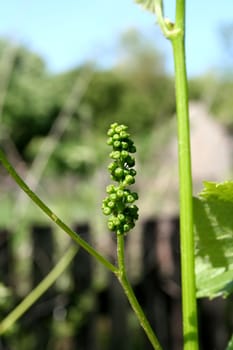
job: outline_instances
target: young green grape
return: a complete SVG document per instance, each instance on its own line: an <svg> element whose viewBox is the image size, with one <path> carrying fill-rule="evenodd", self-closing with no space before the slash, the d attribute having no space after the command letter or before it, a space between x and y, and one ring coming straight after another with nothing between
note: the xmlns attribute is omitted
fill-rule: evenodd
<svg viewBox="0 0 233 350"><path fill-rule="evenodd" d="M106 191L108 195L103 201L102 208L104 215L110 216L108 220L108 226L109 230L117 233L118 234L125 234L135 226L135 223L138 218L138 207L133 203L138 199L138 195L136 192L132 192L128 187L135 183L136 170L134 169L135 163L135 158L131 155L137 151L133 141L131 140L130 135L127 131L127 126L116 123L112 123L107 133L108 137L107 144L112 147L112 152L110 153L110 157L113 161L109 164L108 169L112 180L117 181L117 185L112 184L107 186Z"/></svg>

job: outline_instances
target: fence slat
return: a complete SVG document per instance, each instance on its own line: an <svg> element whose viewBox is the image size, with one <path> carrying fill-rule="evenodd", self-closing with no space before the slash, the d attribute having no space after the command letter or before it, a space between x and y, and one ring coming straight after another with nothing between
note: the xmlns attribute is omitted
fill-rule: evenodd
<svg viewBox="0 0 233 350"><path fill-rule="evenodd" d="M89 254L82 249L76 256L72 265L72 277L74 285L74 289L71 296L71 300L73 300L73 305L77 305L77 311L80 315L77 317L80 321L76 323L76 333L74 337L74 349L85 350L96 350L96 337L95 333L96 325L96 302L95 293L93 289L93 261ZM75 231L78 232L81 237L90 243L91 243L90 226L86 223L75 225Z"/></svg>
<svg viewBox="0 0 233 350"><path fill-rule="evenodd" d="M12 281L11 282L11 277L12 269L11 271L12 261L12 257L10 243L10 233L8 230L4 229L0 229L0 281L7 286L10 286Z"/></svg>
<svg viewBox="0 0 233 350"><path fill-rule="evenodd" d="M43 295L31 308L25 315L22 320L24 331L32 334L35 340L36 350L44 350L48 345L52 327L52 318L55 300L53 287L46 291ZM51 226L38 225L34 225L31 230L32 252L32 267L31 274L32 288L38 285L38 284L49 272L53 266L53 260L54 246Z"/></svg>
<svg viewBox="0 0 233 350"><path fill-rule="evenodd" d="M95 290L96 277L95 272L95 261L81 248L68 272L71 277L73 288L62 291L57 290L55 286L43 295L20 320L18 330L10 336L0 338L0 350L13 350L10 344L17 342L17 350L24 350L26 344L36 350L51 350L51 345L54 350L116 350L133 350L152 349L135 318L132 318L132 312L117 280L111 275L105 282L101 290ZM179 220L175 218L153 219L145 221L142 227L141 261L136 264L141 267L142 272L134 286L136 294L162 344L165 349L176 350L182 350L181 300L180 275ZM199 301L200 335L200 350L223 350L232 331L233 318L232 313L233 304L232 297L227 300L219 299L211 301L205 299ZM30 265L32 263L31 282L32 287L38 284L47 274L53 266L54 245L52 228L38 225L31 228L32 253ZM8 232L0 229L0 282L10 286L13 278L13 255ZM91 234L89 225L86 223L75 225L75 230L86 240L91 244ZM60 325L66 325L66 333L62 333L57 329L55 334L51 326L55 324L59 327L59 320L55 323L55 316L62 319ZM15 296L15 303L19 302Z"/></svg>

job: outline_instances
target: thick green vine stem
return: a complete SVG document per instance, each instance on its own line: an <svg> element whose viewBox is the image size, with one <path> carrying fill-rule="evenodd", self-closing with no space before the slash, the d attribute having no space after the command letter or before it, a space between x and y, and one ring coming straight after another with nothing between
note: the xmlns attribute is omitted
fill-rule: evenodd
<svg viewBox="0 0 233 350"><path fill-rule="evenodd" d="M197 309L194 260L194 241L193 220L192 185L191 160L190 138L189 111L188 100L189 102L186 65L185 52L185 0L176 0L176 15L175 28L179 31L177 36L172 38L175 72L176 102L177 110L178 141L179 177L180 209L180 227L181 261L182 297L183 330L184 344L184 350L199 350L198 333L198 324Z"/></svg>
<svg viewBox="0 0 233 350"><path fill-rule="evenodd" d="M103 201L102 210L105 215L110 215L108 222L108 226L109 230L117 233L117 235L125 234L135 226L135 222L138 218L138 207L133 203L138 199L138 195L136 192L132 192L128 187L135 182L136 169L134 169L135 161L134 157L131 154L136 152L136 148L133 142L130 138L130 135L127 131L127 126L116 123L112 123L107 133L109 137L107 143L107 144L111 146L113 150L110 154L110 158L114 160L108 167L111 177L114 181L119 182L117 186L112 184L108 186L106 190L108 195Z"/></svg>
<svg viewBox="0 0 233 350"><path fill-rule="evenodd" d="M181 253L182 298L183 334L184 338L184 350L198 350L199 346L198 341L198 323L195 279L194 258L194 243L193 220L192 193L192 182L191 163L190 140L189 113L188 103L189 99L186 67L185 50L185 10L186 0L176 0L176 5L175 24L168 19L164 18L163 9L163 0L134 0L138 3L151 12L156 14L159 25L163 33L172 43L175 71L176 102L177 110L178 142L179 176L180 210L180 231Z"/></svg>

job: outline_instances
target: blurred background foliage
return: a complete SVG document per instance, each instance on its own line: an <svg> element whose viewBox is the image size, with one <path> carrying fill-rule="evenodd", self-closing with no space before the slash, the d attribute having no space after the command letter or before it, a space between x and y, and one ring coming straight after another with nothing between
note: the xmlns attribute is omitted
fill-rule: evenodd
<svg viewBox="0 0 233 350"><path fill-rule="evenodd" d="M138 164L145 166L150 174L155 165L162 157L162 150L174 129L175 99L173 78L166 70L166 59L159 48L155 46L154 41L135 30L130 29L119 38L117 56L114 65L107 69L96 66L95 62L88 62L69 71L58 74L49 72L42 57L26 48L2 39L0 43L0 71L2 78L0 88L1 129L0 134L1 144L26 179L37 159L46 159L44 167L37 179L38 192L42 191L47 199L49 193L52 197L51 202L59 203L58 198L64 198L62 183L67 184L71 202L79 201L82 189L91 188L85 184L93 184L98 176L103 180L108 176L104 174L108 156L108 150L105 144L106 132L110 123L115 121L127 124L138 146ZM232 96L233 80L229 65L222 65L223 69L207 72L203 76L191 78L189 82L190 99L204 102L209 110L220 123L224 124L231 133L233 132L233 120L232 116L233 104ZM220 31L221 43L226 46L229 54L233 51L233 33L232 26L226 26ZM11 193L10 188L5 186L6 180L2 180L3 193ZM81 203L79 208L88 207L89 201ZM11 197L15 197L15 186ZM3 171L1 170L2 179L5 179ZM3 223L5 218L0 218ZM51 191L47 190L48 185Z"/></svg>
<svg viewBox="0 0 233 350"><path fill-rule="evenodd" d="M112 246L101 211L101 203L105 195L105 186L110 182L107 170L109 148L106 144L106 132L112 121L127 124L137 147L137 189L139 193L140 215L152 215L163 205L163 201L169 191L169 186L176 178L171 160L164 151L176 131L175 117L175 97L173 77L166 71L166 57L150 38L134 30L128 30L119 39L117 56L114 65L109 68L100 67L93 61L58 74L53 74L48 70L44 59L27 48L3 39L0 42L0 143L11 161L26 181L58 215L71 225L77 222L87 221L93 228L93 242L107 254ZM44 223L48 221L40 211L28 201L26 197L0 166L0 228L7 228L14 233L12 243L15 253L14 280L13 285L17 287L17 295L20 300L31 289L29 273L32 263L32 251L29 233L32 224ZM193 77L189 80L190 99L203 102L210 113L233 136L233 101L232 97L233 85L232 65L233 37L232 26L226 26L220 33L221 44L227 48L227 57L222 58L221 68L206 72L203 76ZM11 290L0 284L0 293L4 301L0 306L0 312L13 305ZM21 343L17 343L17 349L32 348L36 340L23 333ZM67 237L59 233L56 237L56 256L66 248ZM164 179L162 194L155 179L158 174ZM95 283L102 283L104 272L100 272ZM170 175L165 174L168 168L163 167L164 159L170 167ZM69 315L72 324L81 320L72 320L80 314ZM8 337L14 343L14 337Z"/></svg>

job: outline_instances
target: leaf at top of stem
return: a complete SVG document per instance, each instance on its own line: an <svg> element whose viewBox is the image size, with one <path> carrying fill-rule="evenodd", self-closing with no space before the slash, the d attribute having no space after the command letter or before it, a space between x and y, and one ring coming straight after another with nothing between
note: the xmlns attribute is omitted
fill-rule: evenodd
<svg viewBox="0 0 233 350"><path fill-rule="evenodd" d="M137 4L141 5L144 9L149 11L153 13L156 13L156 10L159 6L162 10L163 6L163 1L161 0L134 0Z"/></svg>
<svg viewBox="0 0 233 350"><path fill-rule="evenodd" d="M163 0L134 0L137 4L141 5L145 10L147 10L156 15L157 19L157 21L163 33L166 38L171 39L175 37L181 33L181 30L176 28L175 30L174 25L174 23L168 19L164 18L163 7Z"/></svg>

